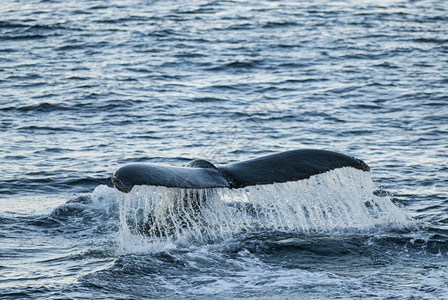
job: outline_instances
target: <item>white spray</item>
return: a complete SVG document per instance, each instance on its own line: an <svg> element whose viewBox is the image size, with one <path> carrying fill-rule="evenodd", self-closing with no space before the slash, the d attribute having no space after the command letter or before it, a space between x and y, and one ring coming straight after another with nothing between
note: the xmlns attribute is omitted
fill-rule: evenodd
<svg viewBox="0 0 448 300"><path fill-rule="evenodd" d="M367 230L380 226L406 227L411 223L405 212L393 204L389 197L374 196L375 188L370 173L350 168L340 168L305 180L267 185L253 186L235 190L221 188L205 189L189 189L146 186L135 186L129 194L117 192L120 212L122 250L130 248L134 250L143 249L153 246L157 248L174 246L174 243L187 242L191 240L206 241L222 239L242 232L254 230L270 230L291 231L308 234L319 233L328 233L351 230Z"/></svg>

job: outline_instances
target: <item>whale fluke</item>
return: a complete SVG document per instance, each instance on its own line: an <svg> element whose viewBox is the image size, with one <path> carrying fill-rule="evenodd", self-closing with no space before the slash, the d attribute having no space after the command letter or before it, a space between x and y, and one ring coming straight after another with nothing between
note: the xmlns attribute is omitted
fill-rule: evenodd
<svg viewBox="0 0 448 300"><path fill-rule="evenodd" d="M116 171L112 178L112 182L117 189L123 192L128 192L136 185L147 185L184 188L202 188L225 187L230 187L228 181L222 177L218 169L214 168L192 167L179 167L163 166L152 164L131 164L122 167Z"/></svg>
<svg viewBox="0 0 448 300"><path fill-rule="evenodd" d="M250 160L218 167L205 160L193 160L184 167L174 167L151 164L132 164L123 166L116 171L112 178L112 182L117 189L126 193L132 190L133 186L140 185L147 185L196 189L205 188L242 188L248 186L269 184L301 180L342 167L350 167L364 171L370 171L369 166L361 160L344 154L325 150L303 149L278 153Z"/></svg>
<svg viewBox="0 0 448 300"><path fill-rule="evenodd" d="M334 169L345 167L351 167L365 171L370 171L369 167L361 160L342 154L330 151L320 150L305 149L303 150L296 150L279 153L266 156L242 162L227 165L220 168L221 174L229 181L232 188L241 188L247 186L259 185L301 180L306 179L314 175L324 173Z"/></svg>

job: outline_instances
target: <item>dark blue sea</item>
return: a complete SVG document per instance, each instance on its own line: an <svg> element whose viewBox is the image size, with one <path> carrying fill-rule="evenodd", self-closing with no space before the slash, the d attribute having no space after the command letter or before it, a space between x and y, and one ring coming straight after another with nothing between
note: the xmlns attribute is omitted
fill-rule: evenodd
<svg viewBox="0 0 448 300"><path fill-rule="evenodd" d="M0 299L448 299L448 1L442 0L255 1L251 0L214 1L90 0L1 0L0 9ZM324 149L344 153L364 160L372 168L370 173L344 167L300 181L230 190L217 188L204 212L207 222L192 221L180 229L162 236L136 230L149 214L167 214L177 189L139 185L126 195L114 189L110 178L119 167L131 163L151 163L181 167L194 158L206 159L219 166L278 152L303 148Z"/></svg>

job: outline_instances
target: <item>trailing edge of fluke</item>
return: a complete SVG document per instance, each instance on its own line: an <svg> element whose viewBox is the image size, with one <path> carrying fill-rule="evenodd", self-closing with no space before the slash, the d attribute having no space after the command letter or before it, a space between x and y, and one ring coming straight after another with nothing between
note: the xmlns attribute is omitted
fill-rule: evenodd
<svg viewBox="0 0 448 300"><path fill-rule="evenodd" d="M130 192L135 185L146 185L196 189L205 188L231 188L236 189L248 186L262 185L307 179L314 175L321 174L341 167L350 167L364 171L370 171L369 166L361 160L344 154L325 150L303 149L283 152L245 161L218 167L205 160L193 160L184 167L175 167L150 164L132 164L123 166L116 171L112 178L113 185L121 192Z"/></svg>

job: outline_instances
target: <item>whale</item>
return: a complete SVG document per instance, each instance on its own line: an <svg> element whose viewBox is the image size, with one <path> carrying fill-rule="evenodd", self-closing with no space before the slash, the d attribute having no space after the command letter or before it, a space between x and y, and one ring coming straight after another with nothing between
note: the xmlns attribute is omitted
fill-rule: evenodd
<svg viewBox="0 0 448 300"><path fill-rule="evenodd" d="M150 186L167 188L173 192L164 201L159 203L151 210L147 212L145 218L140 222L135 222L135 213L131 215L132 220L127 223L132 234L143 235L154 237L172 237L177 231L194 227L199 224L208 224L207 217L202 214L203 209L214 196L216 188L231 189L240 189L251 186L258 186L302 180L340 168L354 168L362 171L369 172L370 168L364 161L344 154L325 150L301 149L272 154L253 159L221 166L217 166L205 159L194 159L182 167L168 166L153 164L131 164L120 167L112 176L112 183L118 191L129 194L128 200L132 202L134 198L131 192L135 186ZM247 207L252 207L252 203L247 203ZM140 197L137 191L135 196ZM251 209L256 210L255 206Z"/></svg>
<svg viewBox="0 0 448 300"><path fill-rule="evenodd" d="M162 186L172 188L196 189L219 188L238 189L250 186L264 185L308 179L312 176L328 172L335 169L347 167L369 172L370 168L363 160L344 154L327 150L313 149L300 149L272 154L253 159L221 166L216 166L207 160L197 159L191 161L182 167L138 163L125 165L119 168L112 176L112 182L116 189L124 193L130 193L134 186Z"/></svg>

